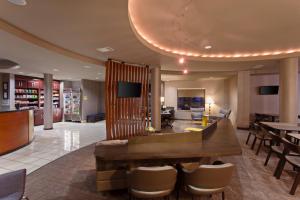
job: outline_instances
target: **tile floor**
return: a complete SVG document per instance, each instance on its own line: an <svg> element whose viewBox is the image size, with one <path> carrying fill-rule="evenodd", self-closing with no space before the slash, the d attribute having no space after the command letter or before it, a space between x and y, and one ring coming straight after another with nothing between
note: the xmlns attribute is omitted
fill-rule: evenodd
<svg viewBox="0 0 300 200"><path fill-rule="evenodd" d="M63 122L54 124L54 129L47 131L43 130L43 126L38 126L34 128L35 138L31 144L14 152L5 155L0 157L0 174L19 169L26 168L28 174L47 164L56 159L68 153L80 148L101 140L105 138L105 121L95 123L77 123Z"/></svg>

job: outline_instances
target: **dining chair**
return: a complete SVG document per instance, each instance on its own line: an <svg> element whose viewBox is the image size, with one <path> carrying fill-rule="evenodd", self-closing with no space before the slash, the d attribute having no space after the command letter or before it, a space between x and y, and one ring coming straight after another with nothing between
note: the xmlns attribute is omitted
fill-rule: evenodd
<svg viewBox="0 0 300 200"><path fill-rule="evenodd" d="M271 139L268 135L268 131L262 126L258 126L259 127L256 127L258 131L257 132L255 135L255 137L253 141L251 149L254 149L255 145L257 140L259 140L259 144L257 149L256 151L256 155L258 155L260 151L261 147L263 143L266 145L266 142L269 142L269 144L271 143ZM258 125L254 125L256 126Z"/></svg>
<svg viewBox="0 0 300 200"><path fill-rule="evenodd" d="M279 179L281 175L284 168L286 162L287 162L292 165L294 169L297 173L293 184L291 189L289 193L292 195L294 195L298 185L300 182L300 155L299 157L300 151L300 146L296 144L293 143L285 138L282 138L282 141L284 145L284 148L283 155L280 160L277 166L276 178ZM297 155L291 155L291 152L297 153Z"/></svg>
<svg viewBox="0 0 300 200"><path fill-rule="evenodd" d="M160 198L164 198L168 199L175 186L176 181L177 177L177 171L174 167L170 166L164 166L162 167L139 167L132 170L128 172L128 176L129 192L130 198L147 199Z"/></svg>
<svg viewBox="0 0 300 200"><path fill-rule="evenodd" d="M277 134L271 131L269 131L268 134L271 139L271 145L270 145L268 154L265 161L264 166L268 166L267 165L272 154L276 154L280 159L282 157L284 148L282 142L282 140L279 134Z"/></svg>
<svg viewBox="0 0 300 200"><path fill-rule="evenodd" d="M24 196L25 189L26 175L26 169L21 169L23 170L19 170L3 174L0 175L0 199L7 200L17 200L26 199L28 200L28 198Z"/></svg>
<svg viewBox="0 0 300 200"><path fill-rule="evenodd" d="M192 195L192 199L194 199L194 196L206 196L221 193L223 200L225 199L225 192L224 192L226 187L229 183L231 179L234 169L234 165L230 163L215 165L201 165L196 169L191 170L183 168L184 176L184 184L186 191Z"/></svg>
<svg viewBox="0 0 300 200"><path fill-rule="evenodd" d="M252 135L253 136L255 137L256 133L257 134L259 126L257 126L259 125L255 123L252 123L251 122L249 131L246 142L247 145L249 141Z"/></svg>

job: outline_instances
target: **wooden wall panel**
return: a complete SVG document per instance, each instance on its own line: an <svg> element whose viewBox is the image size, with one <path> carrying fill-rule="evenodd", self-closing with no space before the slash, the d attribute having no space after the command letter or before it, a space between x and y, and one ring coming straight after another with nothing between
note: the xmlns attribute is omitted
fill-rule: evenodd
<svg viewBox="0 0 300 200"><path fill-rule="evenodd" d="M125 64L116 61L108 60L106 63L106 126L107 138L108 140L119 139L125 139L134 136L139 135L143 135L148 124L147 120L148 106L148 92L149 84L148 82L149 70L148 66L144 67ZM142 83L141 97L137 98L117 98L117 86L119 81Z"/></svg>

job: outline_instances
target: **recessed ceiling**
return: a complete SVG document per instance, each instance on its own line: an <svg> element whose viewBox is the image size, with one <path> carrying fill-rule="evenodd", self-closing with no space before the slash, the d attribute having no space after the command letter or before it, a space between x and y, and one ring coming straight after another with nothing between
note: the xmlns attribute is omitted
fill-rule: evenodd
<svg viewBox="0 0 300 200"><path fill-rule="evenodd" d="M297 25L300 17L300 2L293 0L276 1L272 0L261 0L243 1L237 0L215 1L183 0L179 1L169 0L129 0L129 16L133 30L141 41L150 48L158 52L173 56L183 55L189 57L190 59L205 60L211 59L216 60L221 60L244 59L242 60L273 58L300 54L300 29Z"/></svg>
<svg viewBox="0 0 300 200"><path fill-rule="evenodd" d="M74 1L48 0L32 0L25 6L16 6L6 1L0 1L0 18L10 24L50 43L78 54L102 61L111 58L121 60L126 62L159 66L164 70L171 71L182 71L182 67L187 68L189 72L197 71L206 72L221 71L219 72L246 70L253 69L254 66L261 65L273 67L277 67L277 61L273 60L261 61L250 61L226 62L220 61L216 58L211 58L214 62L193 61L188 58L183 66L178 64L178 57L157 51L142 42L133 30L128 15L128 1L98 0L78 0ZM236 49L240 51L246 50L239 47L247 47L247 51L276 48L289 48L300 46L300 38L293 35L298 31L297 23L298 12L298 2L289 0L279 2L254 0L258 14L263 12L259 6L270 3L271 11L264 9L265 15L274 14L275 5L281 7L279 15L284 19L275 19L272 23L269 16L259 24L251 23L243 11L245 6L235 0L229 0L226 6L224 2L206 1L199 2L210 11L203 10L203 19L191 20L186 29L198 32L199 30L188 26L193 26L197 23L201 23L208 31L207 42L202 43L202 35L191 34L191 41L187 43L189 49L193 49L214 52L230 52ZM22 71L26 74L39 73L53 73L61 79L78 79L85 78L94 80L98 77L104 76L103 66L85 62L63 55L41 46L36 45L22 39L10 32L0 23L0 43L0 56L13 60L22 66ZM171 8L167 8L164 16L161 11L170 1L166 0L161 1L153 0L143 0L145 5L149 4L149 11L158 4L162 6L156 9L149 16L149 25L142 24L147 28L153 26L152 22L162 18L162 24L155 27L164 34L158 38L163 42L174 41L182 31L169 34L170 26L164 24L167 16L172 16L169 12ZM114 51L103 53L96 50L103 47L111 47ZM255 35L254 28L259 32L268 32L269 36L262 35L262 39ZM219 24L231 24L232 32L229 31L231 27L219 27ZM147 14L139 14L139 20L145 20ZM276 34L272 32L277 25L279 30ZM211 49L205 49L205 45L212 45ZM260 41L249 40L250 36ZM257 17L253 16L253 22L257 22ZM290 18L290 23L282 24ZM191 1L192 4L200 4L195 1ZM90 69L82 67L91 65ZM261 26L269 22L267 27ZM228 33L234 34L229 38ZM177 3L186 1L172 1ZM248 7L249 2L244 2ZM225 11L221 10L222 5ZM233 2L237 5L232 6ZM295 25L290 28L291 24Z"/></svg>

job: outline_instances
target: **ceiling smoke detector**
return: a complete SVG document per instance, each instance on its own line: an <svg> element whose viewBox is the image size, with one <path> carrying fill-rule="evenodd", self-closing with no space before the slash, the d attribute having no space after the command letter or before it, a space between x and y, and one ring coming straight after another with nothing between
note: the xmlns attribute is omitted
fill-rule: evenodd
<svg viewBox="0 0 300 200"><path fill-rule="evenodd" d="M27 5L27 1L25 0L8 0L8 2L9 2L16 5L20 6L24 6Z"/></svg>
<svg viewBox="0 0 300 200"><path fill-rule="evenodd" d="M100 52L105 53L114 51L114 49L110 47L105 47L101 48L97 48L96 50Z"/></svg>

